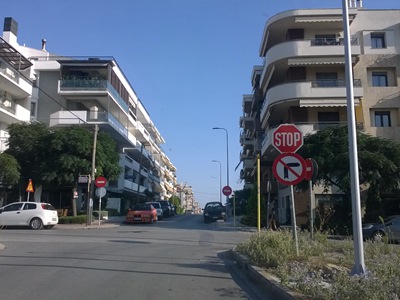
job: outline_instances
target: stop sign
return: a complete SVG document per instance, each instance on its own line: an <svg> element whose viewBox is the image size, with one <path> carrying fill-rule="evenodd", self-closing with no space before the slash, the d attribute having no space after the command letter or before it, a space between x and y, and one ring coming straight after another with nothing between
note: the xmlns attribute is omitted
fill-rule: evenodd
<svg viewBox="0 0 400 300"><path fill-rule="evenodd" d="M226 196L228 196L232 194L232 188L229 186L225 186L224 188L223 186L222 193Z"/></svg>
<svg viewBox="0 0 400 300"><path fill-rule="evenodd" d="M273 139L272 144L279 152L284 153L293 153L297 151L303 144L303 136L301 131L293 124L282 124L273 132Z"/></svg>

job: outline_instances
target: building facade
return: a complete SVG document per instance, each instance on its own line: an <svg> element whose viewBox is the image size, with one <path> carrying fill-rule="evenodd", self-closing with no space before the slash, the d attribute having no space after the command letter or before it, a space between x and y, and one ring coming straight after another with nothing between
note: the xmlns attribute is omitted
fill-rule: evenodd
<svg viewBox="0 0 400 300"><path fill-rule="evenodd" d="M290 223L290 187L278 184L272 173L272 163L279 153L272 144L272 135L278 125L285 123L295 124L304 135L314 133L330 125L347 124L347 104L345 70L344 37L342 9L309 9L285 11L270 18L266 23L261 41L259 54L263 61L262 65L254 66L251 78L253 93L244 95L242 101L243 115L240 119L241 132L240 139L242 150L240 157L242 164L241 178L244 183L244 188L253 188L256 184L256 157L258 153L261 158L261 191L265 198L274 203L279 223L284 224ZM400 10L374 10L364 9L360 1L352 1L349 8L349 22L351 45L355 114L358 128L371 135L391 139L400 143L399 129L400 125L399 113L400 99ZM304 195L295 194L297 218L300 223L308 222L308 205ZM317 203L324 200L327 194L317 187L313 191ZM334 189L329 193L336 194Z"/></svg>
<svg viewBox="0 0 400 300"><path fill-rule="evenodd" d="M108 132L117 144L120 157L120 165L123 170L118 180L109 182L106 188L118 210L123 210L135 203L149 199L156 200L166 199L171 196L176 182L176 169L161 147L165 142L129 81L116 61L113 57L69 57L53 54L47 51L45 39L40 50L19 45L17 41L18 23L11 18L6 18L0 45L0 150L4 151L8 136L7 129L8 123L38 121L54 128L77 125L93 130L96 126L101 131ZM78 206L85 196L82 190L78 198Z"/></svg>

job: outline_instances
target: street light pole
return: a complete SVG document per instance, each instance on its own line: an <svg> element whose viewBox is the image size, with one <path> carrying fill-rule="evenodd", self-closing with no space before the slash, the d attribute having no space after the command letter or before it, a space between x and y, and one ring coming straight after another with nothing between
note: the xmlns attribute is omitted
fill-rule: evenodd
<svg viewBox="0 0 400 300"><path fill-rule="evenodd" d="M219 173L220 171L219 179L220 183L218 184L220 185L219 188L219 194L221 204L222 202L222 191L221 176L221 162L217 160L212 160L212 162L216 162L219 163Z"/></svg>
<svg viewBox="0 0 400 300"><path fill-rule="evenodd" d="M224 130L226 133L226 147L227 165L227 186L229 186L229 147L228 132L226 128L218 127L214 127L211 129L218 130ZM229 195L227 195L226 198L226 207L228 208L229 201ZM227 212L228 210L227 208Z"/></svg>

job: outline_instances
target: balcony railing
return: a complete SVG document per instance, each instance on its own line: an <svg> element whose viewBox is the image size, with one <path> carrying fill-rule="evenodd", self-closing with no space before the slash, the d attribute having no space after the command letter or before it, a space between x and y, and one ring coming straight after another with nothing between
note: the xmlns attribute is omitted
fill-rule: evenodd
<svg viewBox="0 0 400 300"><path fill-rule="evenodd" d="M331 46L344 45L344 39L342 38L317 38L311 40L311 45L314 46ZM359 45L359 43L357 38L355 38L351 39L351 45Z"/></svg>
<svg viewBox="0 0 400 300"><path fill-rule="evenodd" d="M128 104L126 103L115 89L108 80L94 78L78 77L68 79L60 79L60 90L75 90L96 91L100 90L104 91L108 91L112 96L124 110L125 112L129 112Z"/></svg>
<svg viewBox="0 0 400 300"><path fill-rule="evenodd" d="M337 87L346 87L346 80L330 79L317 79L319 80L311 81L311 85L313 88L324 87L322 88ZM361 80L359 79L354 79L353 82L353 86L356 87L361 87Z"/></svg>
<svg viewBox="0 0 400 300"><path fill-rule="evenodd" d="M6 100L4 101L0 100L0 108L1 108L15 115L16 113L16 106L14 102L10 100Z"/></svg>

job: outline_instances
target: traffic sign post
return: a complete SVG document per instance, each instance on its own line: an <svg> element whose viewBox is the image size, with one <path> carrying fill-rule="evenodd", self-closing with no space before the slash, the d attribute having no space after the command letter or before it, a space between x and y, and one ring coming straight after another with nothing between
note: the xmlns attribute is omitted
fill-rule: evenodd
<svg viewBox="0 0 400 300"><path fill-rule="evenodd" d="M293 153L297 151L303 144L303 135L301 131L293 124L282 124L274 131L273 136L272 144L279 152L284 153Z"/></svg>
<svg viewBox="0 0 400 300"><path fill-rule="evenodd" d="M99 204L98 221L98 225L102 224L101 223L101 200L106 194L106 189L104 187L100 187L96 189L95 193L99 198ZM100 184L102 184L101 182ZM97 182L97 179L96 180ZM102 180L101 181L102 183Z"/></svg>
<svg viewBox="0 0 400 300"><path fill-rule="evenodd" d="M34 192L33 184L31 179L29 179L28 185L26 189L27 194L28 192L27 196L27 200L29 203L29 200L30 192Z"/></svg>

